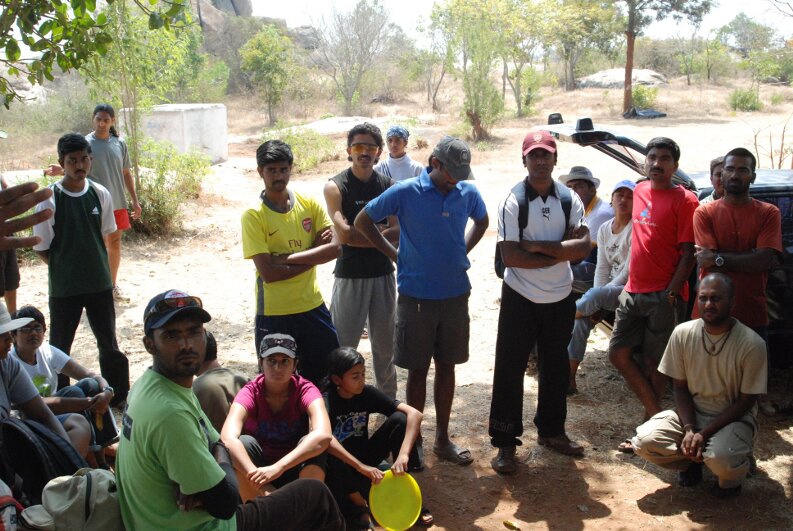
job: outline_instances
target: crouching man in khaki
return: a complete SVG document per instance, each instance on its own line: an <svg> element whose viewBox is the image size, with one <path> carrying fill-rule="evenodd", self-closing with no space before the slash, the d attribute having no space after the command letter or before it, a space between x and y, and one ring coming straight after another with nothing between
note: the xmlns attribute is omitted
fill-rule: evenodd
<svg viewBox="0 0 793 531"><path fill-rule="evenodd" d="M702 279L697 298L701 318L681 324L674 329L657 370L673 379L676 410L661 411L639 427L632 443L636 454L661 467L678 470L678 485L691 486L701 483L703 463L719 478L713 493L720 498L734 497L740 493L742 481L749 471L756 425L757 397L766 393L767 360L765 341L750 328L729 316L734 300L734 285L725 274L713 273Z"/></svg>

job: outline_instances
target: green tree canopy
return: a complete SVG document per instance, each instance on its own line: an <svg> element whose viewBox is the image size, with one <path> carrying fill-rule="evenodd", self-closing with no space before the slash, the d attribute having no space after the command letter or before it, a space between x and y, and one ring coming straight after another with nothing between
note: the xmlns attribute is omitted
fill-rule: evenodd
<svg viewBox="0 0 793 531"><path fill-rule="evenodd" d="M114 34L108 30L106 14L97 11L97 0L4 0L0 14L0 48L4 53L0 61L6 70L0 77L0 100L7 107L20 96L9 81L11 76L25 76L31 84L42 84L45 80L53 80L52 72L55 65L65 72L73 68L78 69L94 58L105 54L114 40ZM184 25L188 22L187 5L188 0L134 0L138 8L147 17L149 29L167 28Z"/></svg>
<svg viewBox="0 0 793 531"><path fill-rule="evenodd" d="M267 106L270 125L274 125L276 121L276 109L283 97L294 65L292 40L283 35L273 25L267 25L243 46L240 52L242 70L250 75L253 85L262 91Z"/></svg>

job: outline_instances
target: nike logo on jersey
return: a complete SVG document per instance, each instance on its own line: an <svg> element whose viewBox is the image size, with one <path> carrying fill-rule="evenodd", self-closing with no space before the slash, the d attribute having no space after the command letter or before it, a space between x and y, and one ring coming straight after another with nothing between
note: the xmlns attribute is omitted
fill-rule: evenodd
<svg viewBox="0 0 793 531"><path fill-rule="evenodd" d="M268 236L271 236L278 232L279 229L276 229L276 230L272 232L268 232Z"/></svg>

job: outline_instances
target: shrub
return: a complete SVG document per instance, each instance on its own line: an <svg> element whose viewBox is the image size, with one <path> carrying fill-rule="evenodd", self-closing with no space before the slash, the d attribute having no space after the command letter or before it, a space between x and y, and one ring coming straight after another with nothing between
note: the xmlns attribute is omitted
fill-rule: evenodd
<svg viewBox="0 0 793 531"><path fill-rule="evenodd" d="M310 170L322 163L331 160L337 160L339 156L339 150L330 138L310 129L292 128L267 130L262 137L262 142L269 140L280 139L291 147L294 157L294 171L301 172Z"/></svg>
<svg viewBox="0 0 793 531"><path fill-rule="evenodd" d="M762 108L762 104L759 99L758 95L753 89L735 89L730 94L728 98L728 106L734 111L758 111Z"/></svg>
<svg viewBox="0 0 793 531"><path fill-rule="evenodd" d="M782 94L778 93L774 93L771 97L771 105L776 106L780 105L784 102L784 98Z"/></svg>
<svg viewBox="0 0 793 531"><path fill-rule="evenodd" d="M655 88L642 85L635 85L632 89L634 107L638 109L645 109L654 107L656 103L658 94L658 88Z"/></svg>
<svg viewBox="0 0 793 531"><path fill-rule="evenodd" d="M137 192L142 210L141 218L132 222L133 231L149 235L168 235L181 227L180 205L187 199L196 199L200 194L202 181L208 172L210 164L209 157L195 148L187 153L179 153L172 144L147 138L143 143L140 160L141 172L139 176Z"/></svg>

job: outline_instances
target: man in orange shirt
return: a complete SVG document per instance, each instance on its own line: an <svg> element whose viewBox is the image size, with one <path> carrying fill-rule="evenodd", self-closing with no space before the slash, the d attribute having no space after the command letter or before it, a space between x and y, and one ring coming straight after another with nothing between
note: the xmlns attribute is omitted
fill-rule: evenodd
<svg viewBox="0 0 793 531"><path fill-rule="evenodd" d="M701 278L711 272L722 272L732 279L736 289L732 316L751 328L763 338L767 338L768 317L765 292L769 270L776 264L778 255L782 252L781 215L778 207L749 197L749 189L755 178L756 159L748 149L734 148L725 157L722 178L724 197L720 200L702 205L694 213L694 228L696 248L695 255L701 271ZM693 318L699 317L698 310L695 305Z"/></svg>

